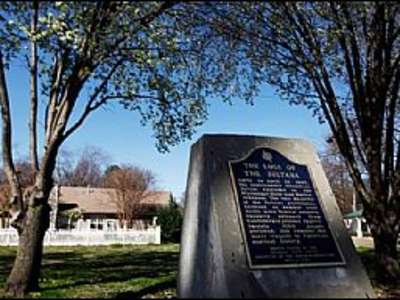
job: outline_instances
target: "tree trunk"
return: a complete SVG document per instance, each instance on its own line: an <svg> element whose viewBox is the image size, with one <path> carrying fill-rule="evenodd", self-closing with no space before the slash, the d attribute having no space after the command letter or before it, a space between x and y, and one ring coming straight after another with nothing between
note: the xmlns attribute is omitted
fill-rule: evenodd
<svg viewBox="0 0 400 300"><path fill-rule="evenodd" d="M373 237L375 246L375 250L377 273L377 280L384 282L393 282L391 283L399 282L400 278L400 265L398 260L397 245L398 232L395 231L390 228L388 228L386 224L378 224L380 223L372 225L371 230Z"/></svg>
<svg viewBox="0 0 400 300"><path fill-rule="evenodd" d="M37 197L38 193L33 192L27 200L27 203L30 203L27 209L24 222L24 227L19 237L19 243L16 258L13 267L6 284L6 291L12 295L20 297L29 292L38 290L39 286L39 279L43 248L43 241L45 233L49 226L49 217L50 207L47 203L47 199Z"/></svg>

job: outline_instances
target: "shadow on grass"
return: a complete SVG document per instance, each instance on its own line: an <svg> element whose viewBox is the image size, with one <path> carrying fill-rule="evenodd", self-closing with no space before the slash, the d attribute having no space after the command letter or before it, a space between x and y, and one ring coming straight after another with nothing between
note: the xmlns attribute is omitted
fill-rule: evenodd
<svg viewBox="0 0 400 300"><path fill-rule="evenodd" d="M137 278L155 278L174 275L177 269L178 259L178 254L174 252L141 252L137 253L133 252L131 253L121 253L95 256L89 258L81 253L76 253L67 257L62 253L56 253L46 256L45 263L42 270L43 278L48 278L54 280L59 280L59 284L52 284L49 286L43 286L42 291L60 289L65 289L87 284L102 284L112 282L121 282L131 280Z"/></svg>
<svg viewBox="0 0 400 300"><path fill-rule="evenodd" d="M42 266L40 284L42 296L51 295L74 295L73 291L84 285L98 285L107 290L107 294L126 298L131 294L126 290L134 290L135 297L146 294L176 287L176 280L170 278L175 278L177 273L179 256L178 252L170 247L144 247L128 247L124 248L112 247L98 247L56 248L45 250ZM0 252L0 287L4 284L11 269L15 253L11 250ZM165 278L164 282L159 282L161 277Z"/></svg>
<svg viewBox="0 0 400 300"><path fill-rule="evenodd" d="M3 284L6 280L6 279L10 272L15 259L16 252L14 248L8 247L1 247L0 252L0 283ZM0 286L1 290L2 286Z"/></svg>
<svg viewBox="0 0 400 300"><path fill-rule="evenodd" d="M157 294L165 290L175 288L176 286L176 279L172 279L174 280L170 280L153 285L145 287L139 290L140 291L132 292L128 291L128 292L119 293L116 295L116 299L134 299L141 298L146 295L151 294Z"/></svg>

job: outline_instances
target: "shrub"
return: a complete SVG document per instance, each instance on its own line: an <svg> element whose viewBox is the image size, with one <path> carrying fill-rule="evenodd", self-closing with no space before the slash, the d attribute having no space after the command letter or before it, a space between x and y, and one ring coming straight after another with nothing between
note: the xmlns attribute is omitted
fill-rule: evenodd
<svg viewBox="0 0 400 300"><path fill-rule="evenodd" d="M160 209L158 213L158 223L161 227L161 239L163 243L168 242L172 242L176 243L180 242L181 229L183 217L182 213L182 209L173 201L171 201L170 206Z"/></svg>

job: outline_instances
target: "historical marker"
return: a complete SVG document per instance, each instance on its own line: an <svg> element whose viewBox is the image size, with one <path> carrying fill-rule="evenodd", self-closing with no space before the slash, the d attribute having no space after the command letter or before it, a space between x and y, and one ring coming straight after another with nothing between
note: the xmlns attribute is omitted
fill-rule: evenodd
<svg viewBox="0 0 400 300"><path fill-rule="evenodd" d="M253 149L245 158L229 162L235 197L240 212L239 216L246 243L246 247L250 268L267 268L328 266L343 265L344 259L331 232L323 212L306 166L294 163L278 152L271 149L262 147Z"/></svg>
<svg viewBox="0 0 400 300"><path fill-rule="evenodd" d="M186 192L184 218L181 242L178 282L178 296L184 298L351 298L370 298L375 296L367 275L354 247L318 157L312 145L302 140L267 137L231 135L205 135L192 146Z"/></svg>

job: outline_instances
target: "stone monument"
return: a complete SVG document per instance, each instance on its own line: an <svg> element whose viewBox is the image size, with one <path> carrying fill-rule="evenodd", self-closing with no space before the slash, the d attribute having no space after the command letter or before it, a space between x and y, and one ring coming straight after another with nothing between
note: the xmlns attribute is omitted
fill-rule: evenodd
<svg viewBox="0 0 400 300"><path fill-rule="evenodd" d="M375 296L367 275L353 245L318 157L312 145L303 140L268 137L232 135L205 135L192 146L186 193L185 211L182 235L178 281L178 297L191 298L366 298Z"/></svg>

